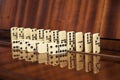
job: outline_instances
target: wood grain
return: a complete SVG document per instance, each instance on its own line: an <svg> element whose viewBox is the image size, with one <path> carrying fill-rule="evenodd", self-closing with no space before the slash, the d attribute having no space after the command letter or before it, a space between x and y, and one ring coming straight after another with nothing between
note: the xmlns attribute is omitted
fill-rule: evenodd
<svg viewBox="0 0 120 80"><path fill-rule="evenodd" d="M120 39L119 27L120 25L119 21L120 19L120 0L0 0L0 23L0 29L8 29L13 26L17 26L19 27L21 26L26 27L37 28L52 29L65 30L69 31L73 30L76 31L80 31L84 32L84 33L89 31L94 33L96 32L100 32L102 38L116 39Z"/></svg>
<svg viewBox="0 0 120 80"><path fill-rule="evenodd" d="M105 0L105 2L103 14L102 22L100 31L101 35L103 38L116 39L120 39L120 30L119 32L120 28L119 25L120 27L120 21L119 23L120 17L120 0Z"/></svg>
<svg viewBox="0 0 120 80"><path fill-rule="evenodd" d="M17 60L13 60L11 56L11 50L10 46L6 47L0 47L0 60L1 58L0 63L0 79L5 80L17 80L15 79L20 80L49 80L47 79L52 80L81 80L79 79L84 80L97 80L95 79L100 80L119 80L120 78L119 74L120 74L119 70L120 64L118 63L117 63L110 61L101 61L101 68L100 73L96 74L91 73L93 72L87 73L83 70L77 71L74 69L70 70L66 68L61 68L58 66L53 67L53 66L42 64L28 62L22 61L15 59ZM105 54L111 53L112 55L112 52L108 52L109 51L105 52L101 52ZM116 54L118 53L113 53Z"/></svg>
<svg viewBox="0 0 120 80"><path fill-rule="evenodd" d="M97 0L99 1L93 0L92 1L86 0L50 0L14 0L0 0L2 1L1 5L2 4L3 9L0 10L0 13L4 13L1 15L2 16L7 16L7 14L3 14L8 12L10 13L8 14L10 16L8 20L4 22L7 22L7 25L4 24L3 23L2 21L2 19L0 24L3 24L3 25L0 25L1 26L0 29L8 29L13 26L18 26L18 27L22 26L25 27L38 28L42 28L49 29L47 28L53 29L64 30L64 29L68 31L74 30L75 31L79 31L88 32L86 31L95 32L100 32L100 26L99 26L101 19L102 12L101 12L103 8L104 0ZM9 6L4 6L8 4L9 2ZM7 12L5 11L3 11L7 9ZM6 2L8 3L3 3Z"/></svg>

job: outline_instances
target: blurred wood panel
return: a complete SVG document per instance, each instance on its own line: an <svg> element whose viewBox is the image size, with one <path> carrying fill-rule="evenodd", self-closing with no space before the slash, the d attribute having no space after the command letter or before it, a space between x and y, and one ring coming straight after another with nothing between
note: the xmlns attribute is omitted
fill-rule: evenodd
<svg viewBox="0 0 120 80"><path fill-rule="evenodd" d="M71 30L78 31L87 32L89 31L94 33L96 32L100 32L102 38L116 39L120 39L119 27L120 25L119 21L120 19L120 0L0 0L0 29L8 29L13 26L18 26L18 27L22 26L26 27L37 28L52 29L65 30L69 31Z"/></svg>
<svg viewBox="0 0 120 80"><path fill-rule="evenodd" d="M13 4L9 4L13 1L10 2L10 0L0 0L0 28L4 28L5 29L9 28L10 21L10 17L11 5Z"/></svg>
<svg viewBox="0 0 120 80"><path fill-rule="evenodd" d="M120 0L105 0L105 4L103 14L102 22L101 27L101 32L100 30L101 35L103 38L116 39L120 39L120 30L119 32L120 28Z"/></svg>
<svg viewBox="0 0 120 80"><path fill-rule="evenodd" d="M49 29L47 28L53 29L64 30L64 29L68 31L72 30L76 31L80 31L87 32L87 31L94 32L100 32L101 17L103 13L102 12L104 8L103 9L104 4L104 0L0 0L2 5L2 8L4 9L0 9L0 13L4 13L0 16L9 16L8 20L4 21L2 20L0 21L2 25L0 25L1 26L0 29L7 29L13 26L17 26L19 27L21 26L35 28L42 28ZM6 22L6 24L3 24L3 22ZM7 12L5 11L3 11L7 9ZM4 14L6 13L9 15ZM8 4L9 2L9 6Z"/></svg>
<svg viewBox="0 0 120 80"><path fill-rule="evenodd" d="M1 80L49 80L47 79L52 80L81 80L79 79L84 80L120 80L120 75L119 77L120 72L119 70L120 64L115 62L109 61L101 61L101 68L100 73L96 74L91 73L93 72L87 73L83 70L85 69L78 71L77 71L74 69L70 70L66 68L61 68L58 66L53 67L53 66L42 64L38 64L36 61L35 63L23 61L21 60L13 60L11 57L11 50L10 46L6 47L0 47L0 77ZM112 52L103 52L101 53L108 54L112 54ZM113 53L116 54L118 53Z"/></svg>

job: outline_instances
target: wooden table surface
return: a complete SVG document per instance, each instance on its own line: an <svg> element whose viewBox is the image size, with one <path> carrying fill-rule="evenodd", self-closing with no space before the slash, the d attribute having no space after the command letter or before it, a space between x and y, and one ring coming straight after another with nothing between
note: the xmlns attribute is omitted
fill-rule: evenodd
<svg viewBox="0 0 120 80"><path fill-rule="evenodd" d="M12 59L11 54L11 49L8 45L8 47L2 46L0 48L0 80L120 80L120 63L116 62L108 61L103 61L102 59L101 64L101 69L99 73L97 74L93 74L92 72L88 73L87 73L83 70L77 71L74 69L70 69L72 70L67 69L67 67L65 68L61 68L58 66L53 67L53 66L42 64L38 64L37 62L35 63L23 61L22 60Z"/></svg>

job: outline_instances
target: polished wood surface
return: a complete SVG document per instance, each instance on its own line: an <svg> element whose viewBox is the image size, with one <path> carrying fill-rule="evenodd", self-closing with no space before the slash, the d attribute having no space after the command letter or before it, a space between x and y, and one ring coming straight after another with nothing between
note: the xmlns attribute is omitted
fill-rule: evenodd
<svg viewBox="0 0 120 80"><path fill-rule="evenodd" d="M77 71L75 69L69 70L66 68L61 68L58 66L53 67L53 66L42 64L28 62L22 61L15 59L17 60L13 60L11 57L11 51L10 46L6 46L8 47L0 47L0 60L1 58L0 63L0 79L7 80L49 80L47 79L52 80L120 80L120 75L119 77L120 71L119 72L120 64L120 63L112 61L103 61L102 59L101 64L101 68L100 73L96 74L91 73L93 72L87 73L83 70ZM109 51L105 52L103 52L107 54L110 53L112 54L112 52L107 52Z"/></svg>
<svg viewBox="0 0 120 80"><path fill-rule="evenodd" d="M0 23L0 29L8 29L13 26L21 26L35 28L40 28L49 29L47 28L53 29L64 30L64 29L68 31L72 30L77 31L87 32L89 31L94 33L95 32L100 32L102 38L119 39L120 39L120 34L119 30L120 22L119 24L120 16L120 0L0 0Z"/></svg>

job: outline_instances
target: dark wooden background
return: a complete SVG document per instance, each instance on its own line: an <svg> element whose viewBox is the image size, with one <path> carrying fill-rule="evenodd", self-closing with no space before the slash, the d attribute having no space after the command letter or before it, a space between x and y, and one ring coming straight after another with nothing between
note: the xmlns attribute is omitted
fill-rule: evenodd
<svg viewBox="0 0 120 80"><path fill-rule="evenodd" d="M69 31L70 30L88 32L86 31L96 32L100 32L102 38L119 39L120 39L120 34L119 30L120 22L119 23L120 17L120 0L0 0L0 29L8 29L13 26L18 26L29 27L34 28L32 27L41 28L49 29L47 28L54 29L65 30Z"/></svg>
<svg viewBox="0 0 120 80"><path fill-rule="evenodd" d="M120 52L120 6L120 0L0 0L0 40L4 40L10 41L10 33L9 29L13 26L22 27L20 26L27 27L36 28L53 29L70 31L72 30L76 31L80 31L84 32L84 33L89 31L93 33L98 32L101 34L101 46L102 50L108 50L114 52ZM103 76L104 73L105 76L105 78L99 80L120 80L120 79L120 77L117 76L119 79L109 78L109 76L111 77L112 74L108 75L103 70L103 73L100 73L99 78ZM67 75L66 76L70 76L73 74L77 76L76 79L79 79L79 77L80 75L84 75L86 73L74 74L76 72L71 72L71 74L69 75L69 69L66 73ZM95 76L90 77L91 73L90 76L88 73L87 77L89 78L81 78L80 79L93 80L93 79L96 80ZM113 66L114 68L111 67L110 71L111 70L117 69L119 70L117 66ZM68 77L66 77L65 80L67 79L71 79ZM11 51L7 51L5 55ZM4 63L4 59L3 62L0 62L1 64ZM1 51L4 48L0 48ZM14 64L17 65L21 63L19 63ZM120 73L116 73L117 75L120 74ZM59 70L61 69L55 68ZM10 68L12 66L11 64ZM60 76L59 79L61 79ZM5 52L0 52L3 53ZM85 77L86 77L86 75L84 76Z"/></svg>

